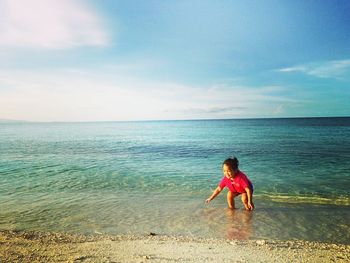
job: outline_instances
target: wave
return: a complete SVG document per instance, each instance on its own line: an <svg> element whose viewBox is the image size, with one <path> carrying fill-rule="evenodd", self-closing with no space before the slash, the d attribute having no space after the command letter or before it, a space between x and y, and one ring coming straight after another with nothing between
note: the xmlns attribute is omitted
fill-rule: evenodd
<svg viewBox="0 0 350 263"><path fill-rule="evenodd" d="M336 205L342 205L346 206L350 205L350 197L330 197L330 198L318 196L304 196L300 195L296 196L294 195L272 194L259 194L255 195L254 193L254 197L260 199L266 199L275 202L284 203L305 204L315 204Z"/></svg>

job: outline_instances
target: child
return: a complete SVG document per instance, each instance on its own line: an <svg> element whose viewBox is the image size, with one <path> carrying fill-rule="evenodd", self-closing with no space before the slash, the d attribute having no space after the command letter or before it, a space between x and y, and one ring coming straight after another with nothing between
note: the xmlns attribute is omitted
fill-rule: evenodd
<svg viewBox="0 0 350 263"><path fill-rule="evenodd" d="M230 209L235 209L235 205L234 198L239 195L242 194L241 198L246 210L254 210L253 197L253 187L252 183L246 175L238 169L238 163L239 165L238 158L235 157L226 159L223 163L223 170L224 176L220 183L213 193L206 201L207 204L216 197L223 189L226 185L230 191L227 194L227 199L228 205Z"/></svg>

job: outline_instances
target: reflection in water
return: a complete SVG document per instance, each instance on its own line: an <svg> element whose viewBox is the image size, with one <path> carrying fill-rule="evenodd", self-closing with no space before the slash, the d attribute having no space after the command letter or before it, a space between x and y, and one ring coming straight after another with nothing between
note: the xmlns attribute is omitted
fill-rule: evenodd
<svg viewBox="0 0 350 263"><path fill-rule="evenodd" d="M202 226L198 234L202 234L206 236L224 238L234 240L270 239L275 240L302 240L328 242L346 244L350 244L350 213L349 206L328 206L312 205L308 204L304 205L300 204L259 203L259 208L252 211L248 211L241 209L232 210L222 207L226 203L223 202L215 207L206 207L203 210L203 216L198 223Z"/></svg>
<svg viewBox="0 0 350 263"><path fill-rule="evenodd" d="M237 239L244 240L249 239L252 235L253 230L251 225L252 223L253 212L251 211L242 210L234 209L236 210L228 209L227 210L227 233L226 238L229 239Z"/></svg>
<svg viewBox="0 0 350 263"><path fill-rule="evenodd" d="M227 239L233 239L246 240L251 238L254 234L252 225L254 212L238 209L233 210L228 208L224 209L226 210L216 208L204 209L204 214L208 228L208 233L212 233L216 236L224 237ZM212 232L215 231L215 233Z"/></svg>

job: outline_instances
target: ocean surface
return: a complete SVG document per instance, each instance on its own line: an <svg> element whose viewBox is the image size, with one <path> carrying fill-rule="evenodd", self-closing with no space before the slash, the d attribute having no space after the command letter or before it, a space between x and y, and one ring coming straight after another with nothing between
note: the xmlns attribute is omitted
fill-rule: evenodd
<svg viewBox="0 0 350 263"><path fill-rule="evenodd" d="M54 231L90 234L98 233L109 234L146 234L150 232L168 235L182 235L239 239L275 239L282 240L299 239L350 244L350 118L293 118L287 119L209 120L185 121L106 122L86 123L0 123L0 229ZM240 197L236 198L237 211L227 210L226 189L209 204L204 204L222 178L222 163L228 156L238 156L241 170L247 174L254 184L254 201L256 209L252 212L244 211Z"/></svg>

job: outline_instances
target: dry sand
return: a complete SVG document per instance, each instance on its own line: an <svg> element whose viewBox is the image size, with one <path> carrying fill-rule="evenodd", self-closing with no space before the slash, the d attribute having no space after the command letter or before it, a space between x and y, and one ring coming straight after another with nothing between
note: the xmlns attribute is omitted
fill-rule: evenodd
<svg viewBox="0 0 350 263"><path fill-rule="evenodd" d="M246 241L215 239L209 239L189 237L161 236L152 234L140 236L108 236L104 235L94 236L71 235L60 233L50 233L15 231L0 231L0 262L350 262L350 245L334 244L300 241L272 241L264 240Z"/></svg>

